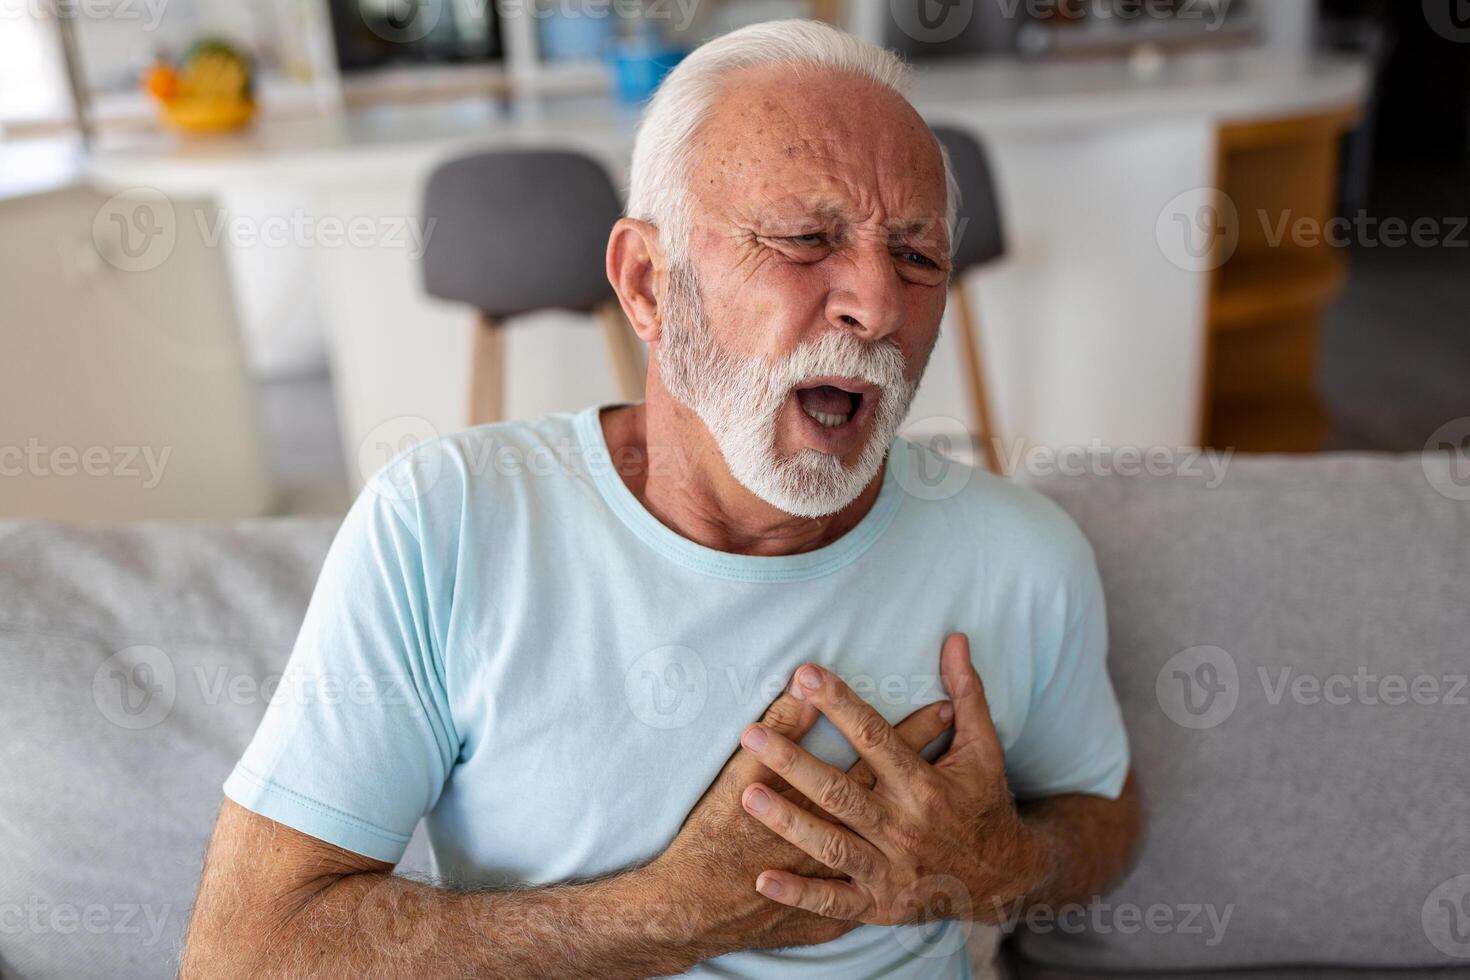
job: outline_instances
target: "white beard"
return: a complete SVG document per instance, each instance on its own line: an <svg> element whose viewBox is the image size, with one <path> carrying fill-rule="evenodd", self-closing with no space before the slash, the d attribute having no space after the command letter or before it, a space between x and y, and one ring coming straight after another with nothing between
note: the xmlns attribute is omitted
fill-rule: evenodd
<svg viewBox="0 0 1470 980"><path fill-rule="evenodd" d="M847 332L830 330L775 363L760 357L740 357L718 349L704 313L695 273L685 265L670 270L670 297L657 354L662 382L673 397L696 413L711 433L736 481L768 504L797 517L815 518L835 514L856 499L877 475L918 387L904 376L904 357L894 342L865 343ZM808 379L822 376L857 378L874 385L880 393L860 460L850 469L836 456L808 448L784 459L776 452L776 430L781 410L797 385Z"/></svg>

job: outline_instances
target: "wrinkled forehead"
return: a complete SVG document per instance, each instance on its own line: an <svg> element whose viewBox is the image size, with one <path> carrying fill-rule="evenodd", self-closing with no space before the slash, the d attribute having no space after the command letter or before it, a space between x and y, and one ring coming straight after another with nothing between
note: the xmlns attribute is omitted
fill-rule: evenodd
<svg viewBox="0 0 1470 980"><path fill-rule="evenodd" d="M941 236L947 201L943 160L930 128L902 96L870 80L846 72L789 65L763 65L730 75L699 131L691 184L697 204L714 218L749 223L799 224L812 219L893 231L922 224Z"/></svg>

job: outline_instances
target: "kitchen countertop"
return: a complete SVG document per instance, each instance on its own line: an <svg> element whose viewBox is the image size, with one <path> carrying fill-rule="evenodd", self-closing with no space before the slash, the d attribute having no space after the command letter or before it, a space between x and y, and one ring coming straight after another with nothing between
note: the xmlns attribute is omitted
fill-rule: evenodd
<svg viewBox="0 0 1470 980"><path fill-rule="evenodd" d="M1369 68L1363 60L1339 55L1292 59L1258 50L1195 53L1168 58L1148 73L1120 60L1033 63L1000 59L970 59L925 64L916 71L911 100L927 117L962 120L988 133L1042 137L1090 128L1152 125L1172 117L1221 122L1261 119L1361 104L1369 83ZM333 114L262 119L240 134L200 138L162 132L114 134L101 141L87 160L87 171L109 185L158 184L202 190L235 179L342 179L342 157L349 154L358 172L375 164L395 165L464 143L578 146L616 159L628 152L639 110L598 96L507 103L475 98L443 103L385 106Z"/></svg>
<svg viewBox="0 0 1470 980"><path fill-rule="evenodd" d="M911 100L925 113L963 106L972 122L987 128L1032 131L1070 131L1078 127L1151 123L1172 116L1204 117L1221 123L1284 116L1352 105L1362 100L1370 80L1368 64L1359 57L1333 55L1293 58L1257 49L1179 55L1163 59L1155 70L1144 71L1121 59L1053 62L1040 64L994 61L926 65L917 75Z"/></svg>

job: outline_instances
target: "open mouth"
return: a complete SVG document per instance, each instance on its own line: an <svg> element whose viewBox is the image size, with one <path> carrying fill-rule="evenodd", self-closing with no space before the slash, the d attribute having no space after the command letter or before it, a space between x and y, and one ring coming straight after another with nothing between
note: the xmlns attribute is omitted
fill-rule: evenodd
<svg viewBox="0 0 1470 980"><path fill-rule="evenodd" d="M876 393L869 385L837 379L820 379L815 382L796 389L795 395L802 412L824 430L841 430L864 418L876 397Z"/></svg>
<svg viewBox="0 0 1470 980"><path fill-rule="evenodd" d="M816 387L797 389L797 398L806 415L824 427L831 429L839 428L853 419L861 407L864 397L861 393L848 391L836 386L823 384Z"/></svg>

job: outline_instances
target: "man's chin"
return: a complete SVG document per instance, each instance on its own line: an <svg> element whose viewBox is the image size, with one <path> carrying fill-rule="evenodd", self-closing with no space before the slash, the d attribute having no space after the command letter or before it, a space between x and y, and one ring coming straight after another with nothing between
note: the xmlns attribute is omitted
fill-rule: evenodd
<svg viewBox="0 0 1470 980"><path fill-rule="evenodd" d="M773 458L757 472L737 473L737 479L749 491L776 509L799 518L815 519L828 517L841 511L859 497L869 482L860 478L853 469L831 455L808 449L800 452L793 457Z"/></svg>
<svg viewBox="0 0 1470 980"><path fill-rule="evenodd" d="M804 519L826 518L845 509L864 492L874 474L859 471L872 468L869 447L876 426L869 412L834 437L822 430L829 429L806 417L795 397L789 397L772 412L743 415L738 412L698 413L723 455L729 472L747 491L779 511Z"/></svg>

